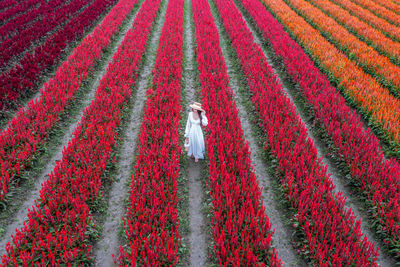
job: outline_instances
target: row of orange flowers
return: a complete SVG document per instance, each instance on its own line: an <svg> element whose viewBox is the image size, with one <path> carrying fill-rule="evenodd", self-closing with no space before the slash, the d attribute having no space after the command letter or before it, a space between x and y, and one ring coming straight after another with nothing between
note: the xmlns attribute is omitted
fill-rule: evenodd
<svg viewBox="0 0 400 267"><path fill-rule="evenodd" d="M392 95L384 88L372 77L366 73L352 61L339 51L315 29L299 16L282 0L263 0L267 6L289 30L297 39L313 56L320 66L324 68L332 80L335 80L346 96L347 100L357 107L357 108L374 127L384 139L391 141L393 151L397 153L400 146L400 127L398 115L400 112L400 101Z"/></svg>
<svg viewBox="0 0 400 267"><path fill-rule="evenodd" d="M390 0L375 0L373 1L388 9L393 11L398 14L400 14L400 6L398 1L397 4Z"/></svg>
<svg viewBox="0 0 400 267"><path fill-rule="evenodd" d="M377 3L371 0L352 0L354 3L359 5L369 10L375 14L383 18L389 22L396 25L400 26L400 15L396 14L396 13L389 10Z"/></svg>
<svg viewBox="0 0 400 267"><path fill-rule="evenodd" d="M356 4L349 0L329 0L334 3L335 3L351 13L352 15L356 16L362 20L366 22L382 32L386 35L394 39L400 39L400 28L390 23L386 20L377 16L370 11Z"/></svg>
<svg viewBox="0 0 400 267"><path fill-rule="evenodd" d="M347 52L350 58L358 64L362 66L364 70L368 72L379 80L385 81L396 94L400 93L400 68L394 64L386 57L380 54L366 43L360 40L346 29L316 7L304 0L288 0L289 4L296 9L316 28L322 31L328 39ZM386 38L386 40L381 39L382 42L389 41L394 44L389 50L394 51L391 56L396 56L400 55L400 44ZM350 22L351 23L352 16L350 15L343 20ZM333 10L331 13L338 14L340 7L339 10ZM319 3L323 3L325 0L320 1L310 0ZM377 35L377 39L386 37L382 35L379 36ZM380 32L375 33L371 30L371 35L374 35Z"/></svg>
<svg viewBox="0 0 400 267"><path fill-rule="evenodd" d="M400 56L400 43L394 41L387 37L383 33L357 18L351 15L350 13L339 6L333 3L328 0L309 0L316 5L325 12L331 16L337 21L341 24L347 27L357 34L355 36L363 38L372 43L372 46L376 48L381 51L389 57L394 58L398 60ZM396 28L399 30L400 28Z"/></svg>

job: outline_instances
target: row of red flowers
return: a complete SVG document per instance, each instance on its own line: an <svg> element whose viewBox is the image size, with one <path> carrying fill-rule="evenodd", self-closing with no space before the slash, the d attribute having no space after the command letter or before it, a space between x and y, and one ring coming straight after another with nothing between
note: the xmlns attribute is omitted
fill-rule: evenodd
<svg viewBox="0 0 400 267"><path fill-rule="evenodd" d="M58 0L54 0L49 3L53 3L56 5L47 5L47 3L43 3L39 6L44 6L48 7L42 10L41 18L31 25L24 27L22 31L19 32L11 38L6 40L0 44L0 68L5 66L11 62L11 60L27 50L30 46L36 42L41 38L45 37L48 33L59 27L61 30L65 22L80 12L82 12L82 8L87 4L88 0L74 0L64 5L65 1ZM23 14L29 16L29 14Z"/></svg>
<svg viewBox="0 0 400 267"><path fill-rule="evenodd" d="M44 266L64 265L69 266L80 266L87 265L93 260L91 240L97 236L95 223L92 217L94 205L103 195L102 188L106 166L110 163L112 152L116 145L117 129L121 122L124 107L130 98L132 89L136 81L137 73L156 12L158 8L154 1L147 0L139 12L133 24L133 28L127 33L108 68L97 89L95 98L85 112L67 147L63 150L63 158L57 164L47 180L43 185L36 206L28 214L28 220L22 229L17 230L12 243L7 245L7 255L3 256L3 265L22 266L37 264ZM126 14L133 8L135 1L127 0L121 0L111 12L111 16Z"/></svg>
<svg viewBox="0 0 400 267"><path fill-rule="evenodd" d="M48 135L58 122L60 116L66 107L71 103L95 64L102 56L105 49L109 46L111 39L119 30L120 26L132 9L123 6L119 6L104 19L103 23L97 26L93 33L88 36L81 42L68 59L57 71L54 76L44 87L41 97L37 100L31 100L25 108L21 108L5 130L0 133L0 201L3 201L9 191L11 183L14 183L30 164L34 156L46 142Z"/></svg>
<svg viewBox="0 0 400 267"><path fill-rule="evenodd" d="M21 1L17 2L18 4L1 12L0 13L0 23L2 24L10 19L23 12L30 9L33 6L35 6L40 2L44 0L24 0L26 1ZM4 9L4 5L13 5L15 1L6 1L2 6Z"/></svg>
<svg viewBox="0 0 400 267"><path fill-rule="evenodd" d="M0 3L0 10L3 11L8 8L10 8L14 7L17 3L22 2L24 1L10 0L5 0Z"/></svg>
<svg viewBox="0 0 400 267"><path fill-rule="evenodd" d="M226 64L219 46L219 36L207 0L194 0L193 5L193 15L196 32L196 39L197 43L196 52L204 105L209 117L209 130L207 136L207 152L209 159L209 180L207 184L210 189L213 207L211 220L214 252L220 265L247 266L259 265L280 266L281 262L276 252L271 246L271 239L272 233L268 217L262 204L261 190L251 164L250 154L248 143L244 141L244 135L232 91L230 87Z"/></svg>
<svg viewBox="0 0 400 267"><path fill-rule="evenodd" d="M276 54L282 61L288 74L300 86L303 99L310 108L317 123L322 127L324 136L329 140L329 148L339 161L340 166L349 171L353 180L357 182L369 201L370 211L377 224L376 228L384 235L386 241L395 251L399 256L400 238L400 164L394 159L386 160L380 147L378 138L373 134L369 128L364 128L360 116L346 104L344 99L329 82L328 78L322 74L298 44L286 33L282 27L258 0L241 0L242 4L252 17L254 21Z"/></svg>
<svg viewBox="0 0 400 267"><path fill-rule="evenodd" d="M36 19L41 16L43 10L47 9L47 7L52 5L57 1L51 1L45 4L40 4L37 6L33 6L29 8L25 9L26 13L20 14L9 20L0 27L0 42L1 42L10 37L14 32L22 30L28 23L31 23ZM1 10L1 6L0 4L0 8Z"/></svg>
<svg viewBox="0 0 400 267"><path fill-rule="evenodd" d="M25 92L37 89L37 82L40 78L42 74L46 72L48 68L57 64L66 47L82 37L87 29L96 21L100 18L101 14L105 12L107 8L116 3L116 0L95 0L81 13L72 19L53 35L46 39L45 43L40 46L36 47L33 54L27 53L19 63L9 71L0 74L0 109L7 109L9 106L14 105L19 96Z"/></svg>
<svg viewBox="0 0 400 267"><path fill-rule="evenodd" d="M293 218L296 226L303 236L301 251L311 259L318 266L337 265L347 265L358 264L363 266L375 265L378 253L368 239L361 233L359 221L355 222L355 217L351 209L344 209L345 200L341 193L336 194L333 190L334 186L321 161L313 142L308 137L308 133L293 104L286 95L278 79L259 46L254 42L252 34L235 4L230 0L215 0L219 12L247 80L251 96L261 127L264 131L265 147L276 160L276 174L281 180L281 184L289 203L297 213Z"/></svg>
<svg viewBox="0 0 400 267"><path fill-rule="evenodd" d="M125 228L126 245L120 248L121 253L118 260L120 266L173 266L177 264L178 258L178 249L180 245L179 220L177 211L178 197L178 183L180 155L182 151L179 137L181 105L181 92L183 37L183 12L184 0L169 0L162 32L159 43L153 77L153 86L146 91L148 98L144 110L144 115L140 133L137 155L131 182L128 209L123 219Z"/></svg>

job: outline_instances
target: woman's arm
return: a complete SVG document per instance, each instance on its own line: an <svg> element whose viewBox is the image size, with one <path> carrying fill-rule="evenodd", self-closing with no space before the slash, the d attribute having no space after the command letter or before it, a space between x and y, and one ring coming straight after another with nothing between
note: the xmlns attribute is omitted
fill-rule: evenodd
<svg viewBox="0 0 400 267"><path fill-rule="evenodd" d="M187 122L185 130L185 137L188 138L190 129L191 127L190 116L190 112L187 119Z"/></svg>
<svg viewBox="0 0 400 267"><path fill-rule="evenodd" d="M207 126L208 124L208 120L206 116L205 115L205 111L203 111L202 113L201 111L202 123L203 126Z"/></svg>

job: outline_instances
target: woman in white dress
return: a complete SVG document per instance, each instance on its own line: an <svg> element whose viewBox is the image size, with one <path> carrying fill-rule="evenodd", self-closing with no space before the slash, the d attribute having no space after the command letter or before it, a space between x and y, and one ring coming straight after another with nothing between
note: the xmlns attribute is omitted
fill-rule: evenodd
<svg viewBox="0 0 400 267"><path fill-rule="evenodd" d="M192 109L188 116L185 132L185 136L186 138L185 143L185 147L188 148L188 157L195 157L195 162L198 162L198 159L204 159L205 146L203 133L200 125L207 126L208 124L208 120L206 116L205 117L205 112L202 108L200 103L194 102L194 104L190 105Z"/></svg>

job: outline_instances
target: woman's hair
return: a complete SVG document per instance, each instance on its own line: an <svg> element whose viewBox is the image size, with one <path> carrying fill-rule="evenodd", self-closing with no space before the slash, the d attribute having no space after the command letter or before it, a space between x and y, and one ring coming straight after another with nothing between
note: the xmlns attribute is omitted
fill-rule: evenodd
<svg viewBox="0 0 400 267"><path fill-rule="evenodd" d="M202 122L201 111L197 110L198 115L200 120L200 128L202 126Z"/></svg>
<svg viewBox="0 0 400 267"><path fill-rule="evenodd" d="M201 112L202 111L198 110L192 108L192 111L195 112L197 111L200 121L200 126L202 126L202 121Z"/></svg>

